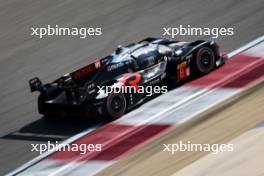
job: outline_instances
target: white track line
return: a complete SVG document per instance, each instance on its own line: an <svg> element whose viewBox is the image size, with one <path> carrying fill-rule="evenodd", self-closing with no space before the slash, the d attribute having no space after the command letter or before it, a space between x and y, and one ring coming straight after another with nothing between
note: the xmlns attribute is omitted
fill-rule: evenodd
<svg viewBox="0 0 264 176"><path fill-rule="evenodd" d="M17 174L23 171L33 165L37 163L56 151L54 150L52 151L48 151L37 157L29 161L13 171L6 175L7 176L12 176ZM264 35L260 37L259 37L253 41L233 51L227 55L230 58L252 47L263 41L264 41ZM98 128L96 127L93 128L88 130L86 130L73 136L66 140L61 143L63 144L69 144L86 135L92 132ZM180 105L180 103L185 103L193 98L194 98L201 94L201 92L204 93L204 91L200 91L195 94L186 98L186 99L180 102L179 102L171 107L170 107L165 110L161 112L154 116L160 115L169 111L170 110Z"/></svg>
<svg viewBox="0 0 264 176"><path fill-rule="evenodd" d="M244 51L249 49L250 48L251 48L256 45L264 41L264 34L263 36L259 37L253 41L235 50L228 54L228 57L232 57Z"/></svg>

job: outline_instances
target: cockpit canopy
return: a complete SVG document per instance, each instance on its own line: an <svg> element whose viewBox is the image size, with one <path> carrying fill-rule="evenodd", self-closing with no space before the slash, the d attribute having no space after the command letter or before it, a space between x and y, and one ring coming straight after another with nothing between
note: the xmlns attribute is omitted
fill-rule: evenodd
<svg viewBox="0 0 264 176"><path fill-rule="evenodd" d="M165 55L169 55L172 51L170 47L160 44L154 44L150 43L145 44L139 43L141 44L135 44L131 46L127 47L123 47L119 45L115 51L110 55L105 58L109 59L109 63L113 64L115 63L124 62L128 60L133 60L136 62L140 69L144 69L152 66L156 64L161 57Z"/></svg>
<svg viewBox="0 0 264 176"><path fill-rule="evenodd" d="M131 56L132 54L134 58L136 58L138 64L141 69L145 69L150 67L158 63L161 57L165 56L163 55L168 55L171 51L172 50L168 47L164 45L156 44L148 44L144 46L131 53Z"/></svg>

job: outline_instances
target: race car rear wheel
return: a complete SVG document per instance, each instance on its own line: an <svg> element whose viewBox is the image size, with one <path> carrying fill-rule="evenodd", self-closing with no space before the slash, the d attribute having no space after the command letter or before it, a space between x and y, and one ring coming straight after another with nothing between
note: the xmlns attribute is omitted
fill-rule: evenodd
<svg viewBox="0 0 264 176"><path fill-rule="evenodd" d="M195 58L195 67L198 72L202 74L206 74L213 70L215 66L215 56L213 50L208 47L201 47L197 52Z"/></svg>
<svg viewBox="0 0 264 176"><path fill-rule="evenodd" d="M108 96L106 105L107 113L108 115L110 120L112 120L116 119L120 117L125 113L127 105L126 99L124 95L125 94L119 93L112 93Z"/></svg>

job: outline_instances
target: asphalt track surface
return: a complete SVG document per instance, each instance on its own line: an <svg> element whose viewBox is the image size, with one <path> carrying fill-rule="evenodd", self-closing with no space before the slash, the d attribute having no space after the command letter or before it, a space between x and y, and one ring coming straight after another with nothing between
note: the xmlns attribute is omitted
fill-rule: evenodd
<svg viewBox="0 0 264 176"><path fill-rule="evenodd" d="M109 54L119 44L125 45L133 41L137 41L147 36L159 36L163 34L162 27L176 27L189 24L195 27L234 27L234 36L220 37L216 40L224 50L231 51L241 46L263 34L264 28L263 18L264 14L264 5L262 0L256 1L213 1L209 0L189 1L127 1L69 1L29 1L9 0L11 1L1 1L0 6L0 110L0 138L0 176L8 172L34 157L37 153L30 152L30 143L41 143L50 140L63 140L92 125L81 123L62 122L56 123L46 123L37 112L36 101L37 94L33 95L29 92L27 81L34 76L39 76L44 82L53 80L59 76L76 69L92 61L96 58ZM47 24L76 27L103 27L103 36L82 39L75 37L48 37L41 39L31 35L30 27L47 26ZM177 39L186 40L194 40L202 36L181 36Z"/></svg>

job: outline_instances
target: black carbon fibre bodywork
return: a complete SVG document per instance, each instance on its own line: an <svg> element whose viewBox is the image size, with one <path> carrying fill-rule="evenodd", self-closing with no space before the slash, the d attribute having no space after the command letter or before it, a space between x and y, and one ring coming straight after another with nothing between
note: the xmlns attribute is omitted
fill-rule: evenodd
<svg viewBox="0 0 264 176"><path fill-rule="evenodd" d="M193 42L186 42L169 40L165 38L156 38L150 37L136 43L133 43L125 47L120 46L110 55L71 73L69 73L50 83L42 84L38 77L29 80L31 91L39 91L38 105L39 113L45 116L79 116L93 118L100 116L109 116L109 107L107 107L109 96L101 87L108 86L113 86L114 84L121 83L125 86L154 86L170 82L170 81L179 82L184 81L192 75L197 74L201 75L195 67L197 58L201 49L205 49L212 51L213 65L211 70L224 64L226 57L220 55L218 44L211 40L200 40ZM145 100L147 94L141 93L125 93L125 110L131 109ZM208 62L205 56L205 64Z"/></svg>

